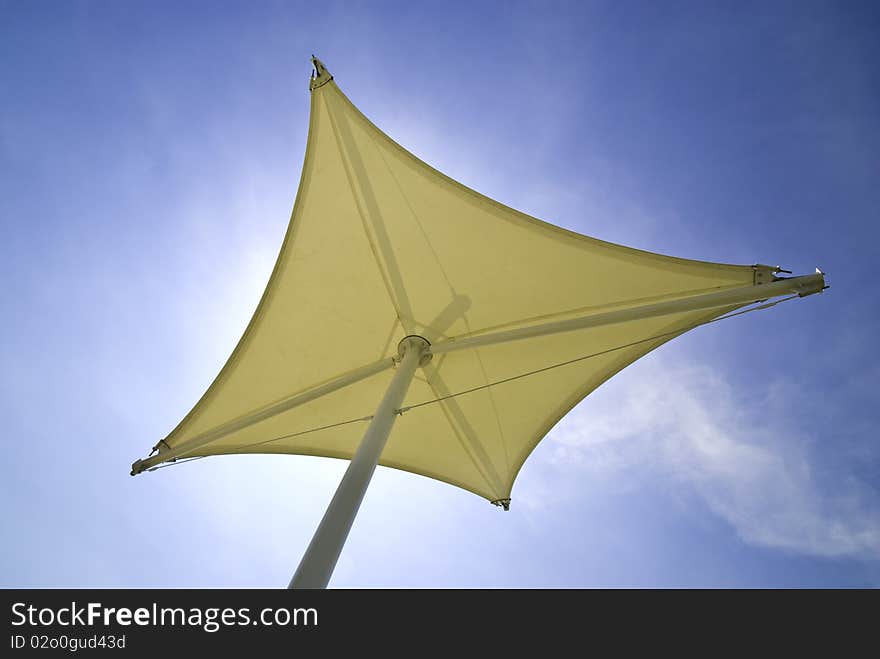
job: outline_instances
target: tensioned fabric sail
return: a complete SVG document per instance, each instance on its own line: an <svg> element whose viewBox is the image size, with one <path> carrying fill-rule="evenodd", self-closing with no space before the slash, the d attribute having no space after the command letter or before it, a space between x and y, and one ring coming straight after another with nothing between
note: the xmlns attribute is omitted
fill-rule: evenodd
<svg viewBox="0 0 880 659"><path fill-rule="evenodd" d="M160 444L160 455L217 428L397 353L398 342L409 334L435 342L755 284L755 267L685 260L628 248L564 230L502 205L454 181L422 162L373 125L348 99L318 61L312 84L309 135L299 190L285 240L261 302L229 360L196 406ZM397 420L379 463L452 483L493 501L509 500L515 478L531 451L561 417L606 379L679 332L731 310L730 306L649 318L439 354L417 372L404 402L405 407L660 334L655 340L408 411ZM237 430L187 452L183 456L247 453L275 453L352 458L367 422L337 423L371 416L395 371L386 369L356 383Z"/></svg>

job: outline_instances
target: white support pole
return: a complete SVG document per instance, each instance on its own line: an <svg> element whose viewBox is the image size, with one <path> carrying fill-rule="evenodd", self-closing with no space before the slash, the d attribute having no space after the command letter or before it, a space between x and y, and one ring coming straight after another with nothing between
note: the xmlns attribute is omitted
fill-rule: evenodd
<svg viewBox="0 0 880 659"><path fill-rule="evenodd" d="M432 355L528 338L553 334L622 322L683 312L746 304L775 297L792 294L804 296L820 292L825 286L823 273L817 270L816 274L782 279L766 284L742 286L705 294L697 295L574 318L484 334L451 339L433 344L430 350Z"/></svg>
<svg viewBox="0 0 880 659"><path fill-rule="evenodd" d="M394 376L311 541L288 587L298 589L317 589L326 588L362 500L378 462L406 393L417 369L427 355L428 342L420 337L406 337L399 346L400 361Z"/></svg>

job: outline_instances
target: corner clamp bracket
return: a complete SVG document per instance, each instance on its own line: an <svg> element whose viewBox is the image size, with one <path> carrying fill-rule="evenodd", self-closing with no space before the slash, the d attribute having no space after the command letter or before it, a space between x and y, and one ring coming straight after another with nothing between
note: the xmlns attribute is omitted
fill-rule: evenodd
<svg viewBox="0 0 880 659"><path fill-rule="evenodd" d="M309 87L310 91L313 91L334 79L332 76L321 61L313 55L312 55L311 59L314 69L311 75Z"/></svg>

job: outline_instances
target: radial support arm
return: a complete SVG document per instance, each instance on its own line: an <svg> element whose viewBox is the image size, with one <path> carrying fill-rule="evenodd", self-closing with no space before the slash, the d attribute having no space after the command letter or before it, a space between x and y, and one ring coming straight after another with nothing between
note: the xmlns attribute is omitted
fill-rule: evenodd
<svg viewBox="0 0 880 659"><path fill-rule="evenodd" d="M598 313L571 319L443 341L431 346L431 355L491 345L506 342L646 318L691 311L746 304L775 297L793 294L804 296L820 292L825 287L824 274L817 270L816 274L780 279L766 284L742 286L709 293L606 312Z"/></svg>
<svg viewBox="0 0 880 659"><path fill-rule="evenodd" d="M157 465L186 455L202 446L249 426L282 413L333 392L370 377L393 366L394 360L389 357L357 369L314 388L245 415L201 434L172 448L161 451L157 455L136 461L132 466L131 476L136 475Z"/></svg>

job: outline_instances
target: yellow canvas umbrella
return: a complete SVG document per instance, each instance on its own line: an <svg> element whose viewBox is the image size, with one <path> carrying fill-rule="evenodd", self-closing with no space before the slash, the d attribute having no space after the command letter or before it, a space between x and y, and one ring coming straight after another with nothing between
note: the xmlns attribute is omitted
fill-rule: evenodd
<svg viewBox="0 0 880 659"><path fill-rule="evenodd" d="M680 333L749 304L782 295L807 295L824 289L823 274L780 279L778 267L722 264L674 258L597 240L535 219L475 192L425 164L378 129L344 95L322 63L314 58L309 133L299 190L280 254L257 310L223 369L186 417L154 449L155 455L133 463L133 475L178 458L238 453L277 453L348 458L351 463L291 586L325 587L377 462L454 484L507 509L516 475L535 446L564 415L596 387L635 360Z"/></svg>

